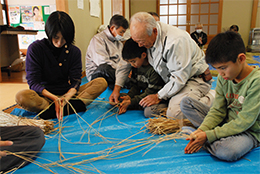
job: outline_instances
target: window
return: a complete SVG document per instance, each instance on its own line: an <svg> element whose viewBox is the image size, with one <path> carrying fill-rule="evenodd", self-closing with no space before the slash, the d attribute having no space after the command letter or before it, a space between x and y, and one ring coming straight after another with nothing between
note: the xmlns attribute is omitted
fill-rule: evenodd
<svg viewBox="0 0 260 174"><path fill-rule="evenodd" d="M221 26L222 4L222 0L158 0L158 4L157 4L159 12L160 17L160 21L168 24L173 25L190 33L195 30L195 24L199 22L203 24L203 31L209 35L215 35L221 31Z"/></svg>

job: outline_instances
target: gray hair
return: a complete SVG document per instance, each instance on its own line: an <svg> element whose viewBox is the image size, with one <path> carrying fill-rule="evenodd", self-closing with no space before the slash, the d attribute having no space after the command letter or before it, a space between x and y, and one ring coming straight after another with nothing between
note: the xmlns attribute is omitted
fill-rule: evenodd
<svg viewBox="0 0 260 174"><path fill-rule="evenodd" d="M132 22L137 21L142 24L146 27L147 34L150 36L152 35L153 29L154 28L156 28L157 24L157 23L153 16L146 12L140 12L136 13L131 17L130 22L130 26Z"/></svg>
<svg viewBox="0 0 260 174"><path fill-rule="evenodd" d="M200 25L202 28L203 26L203 24L199 22L195 24L195 28L196 27Z"/></svg>

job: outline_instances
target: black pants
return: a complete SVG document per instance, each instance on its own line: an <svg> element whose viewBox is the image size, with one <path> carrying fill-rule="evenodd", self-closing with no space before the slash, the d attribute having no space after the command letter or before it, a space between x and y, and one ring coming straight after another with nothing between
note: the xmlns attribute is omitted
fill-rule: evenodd
<svg viewBox="0 0 260 174"><path fill-rule="evenodd" d="M113 90L114 88L116 76L115 78L115 71L116 71L115 69L111 67L111 65L105 63L100 65L99 65L92 75L91 77L91 81L92 80L99 77L104 77L102 78L106 79L107 83L108 83L108 87ZM130 77L129 79L128 77L125 83L124 88L130 89L131 87Z"/></svg>
<svg viewBox="0 0 260 174"><path fill-rule="evenodd" d="M40 128L32 126L9 126L7 127L0 127L0 131L1 141L13 141L13 145L11 146L5 146L0 147L0 151L7 150L5 151L15 152L19 152L34 151L34 153L30 153L30 155L36 155L38 151L40 151L43 146L45 142L45 139L43 131ZM17 167L21 168L22 167L23 167L30 162L26 161L13 155L8 155L6 156L1 158L0 161L0 171L1 171L5 172ZM33 157L27 156L25 156L31 158ZM24 154L20 154L18 155L22 155Z"/></svg>
<svg viewBox="0 0 260 174"><path fill-rule="evenodd" d="M106 64L103 64L99 65L92 75L91 78L91 80L96 79L94 78L102 77L107 81L108 85L109 88L113 89L115 84L115 69L110 66L112 65L109 65L105 63Z"/></svg>

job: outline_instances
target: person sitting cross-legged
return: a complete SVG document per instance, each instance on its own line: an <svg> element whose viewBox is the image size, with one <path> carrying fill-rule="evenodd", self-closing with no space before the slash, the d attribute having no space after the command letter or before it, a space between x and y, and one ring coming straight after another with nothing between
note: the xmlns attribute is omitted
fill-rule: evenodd
<svg viewBox="0 0 260 174"><path fill-rule="evenodd" d="M206 53L206 61L214 67L216 68L219 73L217 83L215 100L211 108L208 106L190 97L183 98L181 102L181 109L184 115L198 128L187 140L191 140L183 150L188 154L196 152L203 146L213 155L221 160L230 161L234 161L239 159L254 148L260 146L260 92L260 68L256 66L255 67L249 66L246 62L245 47L242 39L236 32L227 31L227 32L219 34L212 39L208 46Z"/></svg>

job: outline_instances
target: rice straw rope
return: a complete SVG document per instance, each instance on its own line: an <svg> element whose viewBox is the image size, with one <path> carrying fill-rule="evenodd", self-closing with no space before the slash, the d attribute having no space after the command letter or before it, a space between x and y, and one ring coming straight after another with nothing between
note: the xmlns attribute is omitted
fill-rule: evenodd
<svg viewBox="0 0 260 174"><path fill-rule="evenodd" d="M179 129L174 132L169 133L167 129L163 130L160 130L164 123L162 122L153 129L163 135L155 136L154 133L147 127L151 127L151 118L145 126L149 131L154 134L148 137L139 139L132 139L137 135L146 132L146 129L133 134L128 137L124 139L105 137L99 133L102 122L106 119L115 115L118 122L122 124L126 124L119 121L117 117L118 111L109 115L109 113L113 112L117 106L112 108L100 116L94 121L90 124L79 115L70 103L69 101L66 101L70 106L76 115L77 121L81 128L83 132L80 138L79 142L71 142L61 133L65 127L63 124L64 120L62 119L58 121L58 126L57 131L52 137L52 138L58 135L58 152L54 152L40 151L40 153L59 154L60 160L56 161L53 161L39 157L37 158L47 161L44 165L39 162L35 161L25 155L30 156L29 152L8 152L8 153L16 156L41 167L46 170L52 173L57 173L50 168L57 167L61 167L73 173L90 173L94 172L101 173L103 172L99 170L91 163L100 160L111 160L123 158L137 153L142 151L146 149L146 151L142 154L144 155L154 148L155 146L164 141L174 140L180 138L186 138L188 135L183 135L179 133ZM113 145L103 150L98 151L94 152L82 153L76 152L62 152L62 141L68 142L72 144L91 144L93 145L103 143L116 143ZM104 142L96 143L91 143L90 138L91 133L101 138ZM84 135L88 133L88 142L82 142ZM103 103L110 103L106 101L91 100L92 101ZM99 122L98 130L92 126ZM82 125L83 123L87 124L88 128L84 129ZM98 155L87 159L84 159L91 155ZM72 157L65 158L65 155L72 155ZM84 164L90 164L92 167L84 166ZM71 162L77 159L81 160L77 162ZM160 116L158 119L165 118ZM43 111L35 117L38 117ZM50 107L51 103L47 109ZM157 119L156 125L158 123ZM80 170L79 165L81 168Z"/></svg>

